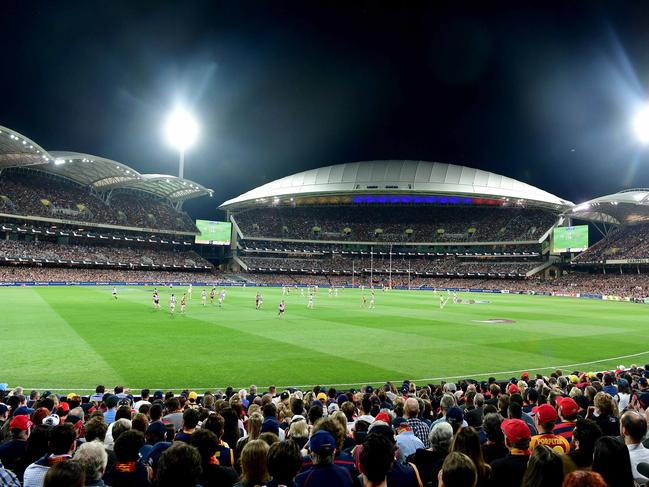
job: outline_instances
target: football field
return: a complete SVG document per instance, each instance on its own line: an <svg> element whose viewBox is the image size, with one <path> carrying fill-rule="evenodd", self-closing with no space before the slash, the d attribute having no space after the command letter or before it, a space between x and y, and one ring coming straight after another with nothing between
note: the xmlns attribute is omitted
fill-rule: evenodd
<svg viewBox="0 0 649 487"><path fill-rule="evenodd" d="M131 388L212 390L229 386L283 386L344 385L355 386L408 379L420 382L463 377L508 379L524 370L548 372L555 367L586 370L603 370L620 364L649 363L649 305L555 297L498 294L460 293L462 300L476 300L474 304L453 304L452 300L440 311L439 297L430 291L376 291L376 309L362 308L360 290L341 289L338 296L328 296L328 289L320 288L313 309L307 309L307 298L294 291L285 297L287 311L281 320L276 315L281 297L281 288L228 287L223 307L199 304L201 287L195 287L185 315L169 313L169 289L160 287L161 309L152 308L152 287L118 287L118 300L111 298L111 287L9 287L0 289L0 382L42 390L86 391L101 383L110 388L119 383ZM263 309L255 310L256 291L263 293ZM184 289L174 289L178 299Z"/></svg>

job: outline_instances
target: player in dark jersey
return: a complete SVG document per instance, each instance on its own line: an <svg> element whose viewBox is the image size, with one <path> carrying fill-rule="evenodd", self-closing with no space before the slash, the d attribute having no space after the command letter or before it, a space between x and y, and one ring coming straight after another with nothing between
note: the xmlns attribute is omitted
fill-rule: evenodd
<svg viewBox="0 0 649 487"><path fill-rule="evenodd" d="M278 318L282 318L284 316L285 310L285 305L284 300L282 300L279 305Z"/></svg>

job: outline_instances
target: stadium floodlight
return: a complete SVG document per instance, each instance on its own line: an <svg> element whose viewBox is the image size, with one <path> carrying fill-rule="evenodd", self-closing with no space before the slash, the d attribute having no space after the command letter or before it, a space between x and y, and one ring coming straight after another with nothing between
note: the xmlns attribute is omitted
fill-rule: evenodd
<svg viewBox="0 0 649 487"><path fill-rule="evenodd" d="M168 117L165 126L165 134L169 144L178 149L180 154L179 165L179 177L184 178L184 156L185 150L195 142L198 134L198 124L194 117L185 109L181 107L177 107Z"/></svg>
<svg viewBox="0 0 649 487"><path fill-rule="evenodd" d="M643 144L649 144L649 105L641 109L636 115L633 121L633 127L637 137Z"/></svg>

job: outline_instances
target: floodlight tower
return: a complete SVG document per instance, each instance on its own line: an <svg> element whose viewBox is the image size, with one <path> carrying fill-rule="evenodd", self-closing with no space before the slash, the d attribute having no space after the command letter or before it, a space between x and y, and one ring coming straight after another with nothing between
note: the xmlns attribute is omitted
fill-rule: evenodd
<svg viewBox="0 0 649 487"><path fill-rule="evenodd" d="M185 150L195 142L198 134L198 124L193 116L185 109L181 107L177 107L168 117L165 126L165 133L168 143L174 147L179 151L179 166L178 177L184 178L184 160Z"/></svg>

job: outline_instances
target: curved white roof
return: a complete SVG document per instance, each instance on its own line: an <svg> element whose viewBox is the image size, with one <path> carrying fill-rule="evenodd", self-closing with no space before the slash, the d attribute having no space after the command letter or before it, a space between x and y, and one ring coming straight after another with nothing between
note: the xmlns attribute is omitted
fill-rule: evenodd
<svg viewBox="0 0 649 487"><path fill-rule="evenodd" d="M596 221L614 224L630 224L649 221L649 188L640 188L638 189L629 189L616 193L596 198L572 207L566 214L568 217L589 221Z"/></svg>
<svg viewBox="0 0 649 487"><path fill-rule="evenodd" d="M267 198L280 198L286 196L377 193L390 194L410 193L415 194L445 194L518 199L564 210L574 204L533 186L508 177L477 169L461 166L436 162L401 160L356 162L329 166L297 173L265 184L223 203L221 207L226 209L243 206Z"/></svg>

